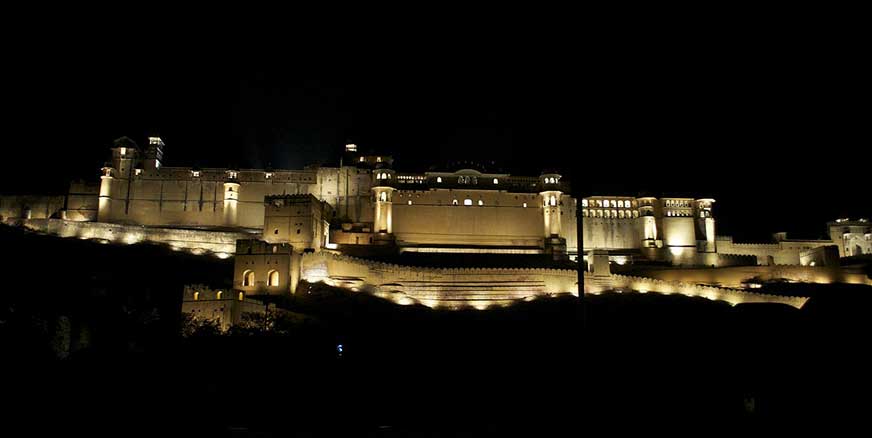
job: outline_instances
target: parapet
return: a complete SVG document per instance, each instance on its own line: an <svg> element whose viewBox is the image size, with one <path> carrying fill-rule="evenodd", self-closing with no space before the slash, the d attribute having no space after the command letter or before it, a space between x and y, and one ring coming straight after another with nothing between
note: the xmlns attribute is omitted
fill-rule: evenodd
<svg viewBox="0 0 872 438"><path fill-rule="evenodd" d="M292 254L293 246L287 243L271 243L258 239L241 239L236 241L236 254L241 256L248 255L260 255L283 254Z"/></svg>

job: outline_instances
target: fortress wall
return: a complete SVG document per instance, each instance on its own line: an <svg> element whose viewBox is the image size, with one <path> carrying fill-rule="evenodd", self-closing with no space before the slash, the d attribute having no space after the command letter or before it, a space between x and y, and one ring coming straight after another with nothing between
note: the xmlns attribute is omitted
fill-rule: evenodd
<svg viewBox="0 0 872 438"><path fill-rule="evenodd" d="M585 250L596 249L634 249L640 247L641 238L639 227L637 223L638 219L632 218L627 219L613 218L598 218L582 217L582 223L583 241Z"/></svg>
<svg viewBox="0 0 872 438"><path fill-rule="evenodd" d="M753 255L722 254L723 253L716 253L717 261L716 265L719 267L742 266L757 265L757 257Z"/></svg>
<svg viewBox="0 0 872 438"><path fill-rule="evenodd" d="M663 241L666 246L690 247L696 247L695 224L693 217L662 217L663 237Z"/></svg>
<svg viewBox="0 0 872 438"><path fill-rule="evenodd" d="M190 168L165 168L145 172L129 180L118 175L112 181L112 205L110 218L111 222L147 225L182 225L219 226L224 224L224 184L227 180L227 169L201 169L199 177L194 177ZM262 228L264 213L263 199L268 195L295 194L311 194L335 206L339 203L341 216L347 213L350 219L356 222L372 220L372 209L370 199L370 176L368 171L350 167L341 168L320 168L316 170L277 170L270 173L270 178L264 170L239 170L237 180L240 184L237 219L238 226L249 228Z"/></svg>
<svg viewBox="0 0 872 438"><path fill-rule="evenodd" d="M75 221L97 221L98 204L99 184L89 183L81 181L75 181L70 184L70 188L67 197L67 203L64 219Z"/></svg>
<svg viewBox="0 0 872 438"><path fill-rule="evenodd" d="M783 241L771 244L756 244L734 243L731 237L718 237L717 242L717 250L719 254L755 256L759 265L800 265L802 252L818 247L832 245L832 241Z"/></svg>
<svg viewBox="0 0 872 438"><path fill-rule="evenodd" d="M235 253L237 239L250 239L252 235L246 233L177 229L90 222L67 221L56 219L33 219L29 220L9 220L4 222L11 225L19 225L29 229L63 237L73 237L83 239L96 239L108 242L130 244L142 242L150 242L166 244L176 249L186 249L196 253L211 252L220 254L231 255Z"/></svg>
<svg viewBox="0 0 872 438"><path fill-rule="evenodd" d="M264 314L267 308L262 302L245 297L242 301L238 299L239 291L229 290L222 290L222 298L217 297L219 290L213 289L206 285L186 285L183 292L182 313L190 314L194 319L216 321L222 330L227 331L231 326L240 322L244 313ZM193 299L196 291L197 299Z"/></svg>
<svg viewBox="0 0 872 438"><path fill-rule="evenodd" d="M785 279L790 281L816 283L832 283L836 282L856 284L867 284L872 285L872 281L864 275L846 272L838 267L782 266L736 266L734 267L675 269L637 268L633 271L641 276L668 281L676 281L694 283L717 284L726 287L739 288L747 280L756 278L762 281Z"/></svg>
<svg viewBox="0 0 872 438"><path fill-rule="evenodd" d="M641 292L656 292L666 294L671 294L675 293L688 296L705 298L710 300L725 301L733 305L744 303L777 303L789 305L796 308L801 308L809 298L801 297L780 296L754 293L741 290L699 285L687 282L675 281L669 281L653 278L617 275L612 275L605 277L598 277L585 272L585 292L594 294L616 289L626 289Z"/></svg>
<svg viewBox="0 0 872 438"><path fill-rule="evenodd" d="M511 246L541 246L544 235L543 213L538 195L514 194L503 192L463 190L409 191L404 190L393 193L392 219L393 231L399 244L455 244ZM462 205L465 199L471 199L473 206ZM459 205L453 205L454 198L458 200ZM479 200L483 202L483 206L478 205ZM528 207L522 207L525 201Z"/></svg>
<svg viewBox="0 0 872 438"><path fill-rule="evenodd" d="M468 307L485 308L489 306L507 304L513 301L539 295L570 293L577 294L577 271L552 269L448 268L426 268L388 264L322 252L304 254L302 260L302 278L311 282L323 281L334 286L369 290L380 296L401 304L410 304L416 302L432 307L446 307L453 308Z"/></svg>
<svg viewBox="0 0 872 438"><path fill-rule="evenodd" d="M52 217L59 217L61 210L64 209L66 197L62 195L56 196L26 195L5 195L0 197L0 219L23 218L46 219Z"/></svg>

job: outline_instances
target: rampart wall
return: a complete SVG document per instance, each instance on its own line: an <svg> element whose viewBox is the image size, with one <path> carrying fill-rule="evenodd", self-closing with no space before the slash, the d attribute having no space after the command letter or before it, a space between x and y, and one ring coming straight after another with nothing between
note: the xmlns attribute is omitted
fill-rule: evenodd
<svg viewBox="0 0 872 438"><path fill-rule="evenodd" d="M21 226L28 229L62 237L97 240L107 243L115 243L132 244L142 242L151 242L165 244L177 249L189 250L197 254L210 252L222 256L228 256L234 254L236 250L236 239L248 239L261 236L242 232L234 232L165 228L90 222L67 221L56 219L10 219L3 222L7 224Z"/></svg>
<svg viewBox="0 0 872 438"><path fill-rule="evenodd" d="M818 283L837 283L864 284L872 285L872 280L860 273L847 272L839 267L818 266L791 266L774 265L770 266L738 266L718 268L686 268L678 269L644 268L634 268L634 274L666 281L677 281L691 283L715 284L725 287L740 287L748 280L759 281L785 280L797 282Z"/></svg>
<svg viewBox="0 0 872 438"><path fill-rule="evenodd" d="M755 293L736 289L701 285L685 281L673 281L644 277L619 275L597 276L585 272L585 293L591 293L595 294L611 290L630 290L644 293L653 292L668 294L678 294L727 302L733 305L744 303L779 303L789 305L796 308L801 308L809 298L803 297L781 296Z"/></svg>
<svg viewBox="0 0 872 438"><path fill-rule="evenodd" d="M329 284L354 290L368 290L400 304L420 303L432 307L458 308L465 307L485 308L490 306L507 304L513 301L542 295L577 294L577 271L554 269L468 268L427 268L389 264L322 252L304 254L302 258L302 279L312 282L324 281Z"/></svg>

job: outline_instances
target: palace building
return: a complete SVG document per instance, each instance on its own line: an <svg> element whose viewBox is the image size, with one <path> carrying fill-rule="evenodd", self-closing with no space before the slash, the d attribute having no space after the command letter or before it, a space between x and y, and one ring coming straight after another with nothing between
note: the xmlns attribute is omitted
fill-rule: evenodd
<svg viewBox="0 0 872 438"><path fill-rule="evenodd" d="M778 234L773 244L735 244L730 237L718 236L713 199L701 197L574 196L570 183L557 172L547 170L535 175L514 175L463 164L424 172L406 172L395 166L392 156L360 153L356 145L347 145L338 166L308 166L301 169L249 169L172 167L163 165L165 144L160 137L150 137L145 148L120 138L111 149L111 159L102 169L99 181L72 183L66 197L0 196L0 220L64 236L123 243L155 241L197 253L236 258L235 291L250 295L293 293L300 280L324 282L360 290L369 288L399 301L436 305L501 303L541 294L578 293L578 274L571 264L585 258L594 270L593 255L614 264L649 263L715 268L731 266L821 265L834 263L830 247L843 257L872 253L869 222L841 220L828 224L831 240L792 240ZM452 263L414 268L401 265L415 256ZM537 260L529 269L512 272L521 260ZM499 260L484 267L474 264L483 257Z"/></svg>

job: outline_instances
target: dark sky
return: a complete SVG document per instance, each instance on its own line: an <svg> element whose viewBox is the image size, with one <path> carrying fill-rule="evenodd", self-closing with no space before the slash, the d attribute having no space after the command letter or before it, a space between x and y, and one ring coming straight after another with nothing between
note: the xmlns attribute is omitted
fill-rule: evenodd
<svg viewBox="0 0 872 438"><path fill-rule="evenodd" d="M572 179L577 195L602 194L674 193L716 198L720 232L758 239L778 230L820 236L827 220L843 216L872 216L869 188L870 71L856 47L813 42L724 38L700 41L690 35L673 39L597 39L587 44L541 44L515 40L444 46L439 41L412 49L385 50L377 43L300 50L300 45L254 49L212 40L163 41L153 47L148 41L91 44L94 40L56 40L38 50L15 48L4 73L6 118L0 192L63 191L70 178L96 179L112 140L125 134L142 143L150 132L165 138L167 165L297 168L316 160L334 164L344 143L395 155L397 169L422 170L437 162L465 159L494 162L512 172L535 175L545 168L557 168Z"/></svg>

